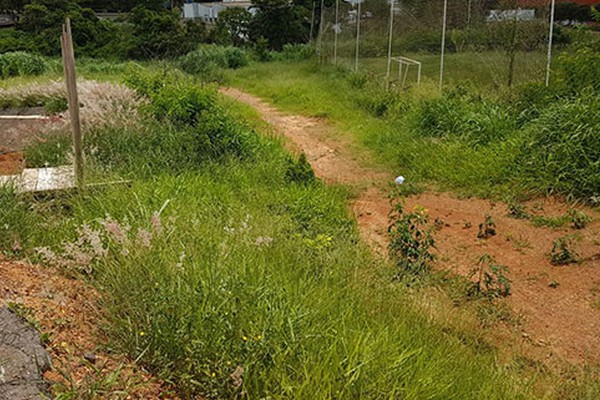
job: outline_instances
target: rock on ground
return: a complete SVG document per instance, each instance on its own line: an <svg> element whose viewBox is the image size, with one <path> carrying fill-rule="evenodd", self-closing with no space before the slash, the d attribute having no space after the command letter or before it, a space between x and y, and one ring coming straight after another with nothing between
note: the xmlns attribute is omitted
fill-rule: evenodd
<svg viewBox="0 0 600 400"><path fill-rule="evenodd" d="M47 399L46 391L47 387L42 377L43 372L51 368L51 360L49 355L41 344L39 333L22 318L3 306L0 310L0 400L30 400Z"/></svg>

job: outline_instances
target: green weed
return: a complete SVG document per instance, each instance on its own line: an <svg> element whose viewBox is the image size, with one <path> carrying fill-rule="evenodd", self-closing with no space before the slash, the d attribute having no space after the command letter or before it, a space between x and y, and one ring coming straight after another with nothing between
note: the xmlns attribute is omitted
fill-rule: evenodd
<svg viewBox="0 0 600 400"><path fill-rule="evenodd" d="M470 277L474 281L468 293L471 296L482 296L491 299L499 297L505 297L511 294L511 280L506 276L508 272L508 267L497 264L494 258L487 254L485 254L479 259L477 268L473 270Z"/></svg>
<svg viewBox="0 0 600 400"><path fill-rule="evenodd" d="M584 212L579 210L573 209L569 209L568 214L567 214L574 229L584 229L592 219Z"/></svg>
<svg viewBox="0 0 600 400"><path fill-rule="evenodd" d="M483 222L479 224L477 237L480 239L487 239L492 236L496 236L496 228L495 223L490 214L486 214Z"/></svg>
<svg viewBox="0 0 600 400"><path fill-rule="evenodd" d="M407 274L410 276L422 276L428 274L430 267L430 263L435 259L430 249L436 245L432 233L433 227L428 225L428 217L424 208L416 208L414 212L405 213L402 202L398 201L393 207L390 217L390 224L388 231L390 238L390 242L388 246L388 250L391 257L397 265L399 270L398 277L401 277Z"/></svg>
<svg viewBox="0 0 600 400"><path fill-rule="evenodd" d="M574 246L577 236L570 235L561 237L554 241L552 247L551 252L549 255L550 260L553 265L566 265L580 262L579 261L579 255L575 249Z"/></svg>
<svg viewBox="0 0 600 400"><path fill-rule="evenodd" d="M40 75L47 71L47 66L43 57L25 52L17 51L19 52L9 52L0 55L0 79L17 76Z"/></svg>

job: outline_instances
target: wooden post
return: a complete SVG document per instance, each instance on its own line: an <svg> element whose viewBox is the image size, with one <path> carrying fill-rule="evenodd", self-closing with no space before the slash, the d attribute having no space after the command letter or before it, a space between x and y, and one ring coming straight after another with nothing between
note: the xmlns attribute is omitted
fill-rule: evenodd
<svg viewBox="0 0 600 400"><path fill-rule="evenodd" d="M75 181L77 188L81 189L84 183L83 164L82 139L81 128L80 124L79 103L77 89L75 62L70 19L66 18L61 37L61 45L66 84L68 99L68 106L71 122L73 139L75 170Z"/></svg>

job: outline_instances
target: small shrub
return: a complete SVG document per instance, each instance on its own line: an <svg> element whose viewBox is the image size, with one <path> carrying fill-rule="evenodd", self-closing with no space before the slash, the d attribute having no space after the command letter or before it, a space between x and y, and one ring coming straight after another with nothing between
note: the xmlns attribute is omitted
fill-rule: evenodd
<svg viewBox="0 0 600 400"><path fill-rule="evenodd" d="M283 60L296 61L306 60L311 58L315 56L315 49L313 45L307 44L285 44L281 52L277 55L279 59Z"/></svg>
<svg viewBox="0 0 600 400"><path fill-rule="evenodd" d="M27 165L28 168L34 168L53 167L68 164L68 159L71 152L71 139L69 135L64 133L55 133L25 147L24 151Z"/></svg>
<svg viewBox="0 0 600 400"><path fill-rule="evenodd" d="M315 175L313 170L311 166L306 157L305 153L302 153L296 161L291 157L288 158L288 162L287 167L285 173L285 181L290 182L304 184L311 184L315 182Z"/></svg>
<svg viewBox="0 0 600 400"><path fill-rule="evenodd" d="M521 204L514 202L512 202L508 204L508 217L516 219L530 219L531 217L524 206Z"/></svg>
<svg viewBox="0 0 600 400"><path fill-rule="evenodd" d="M579 256L577 252L574 248L574 244L576 237L571 235L561 237L554 241L550 255L549 255L551 263L554 265L566 265L579 262Z"/></svg>
<svg viewBox="0 0 600 400"><path fill-rule="evenodd" d="M574 229L581 229L585 228L592 219L587 214L582 211L574 209L570 209L567 214L571 222Z"/></svg>
<svg viewBox="0 0 600 400"><path fill-rule="evenodd" d="M214 45L203 45L196 50L187 54L179 59L179 65L182 70L188 73L201 76L210 77L214 74L216 70L228 68L236 69L244 66L248 64L248 57L244 50L234 47L226 47Z"/></svg>
<svg viewBox="0 0 600 400"><path fill-rule="evenodd" d="M366 73L362 72L351 72L347 77L347 81L349 85L353 88L358 89L362 89L368 82L368 76Z"/></svg>
<svg viewBox="0 0 600 400"><path fill-rule="evenodd" d="M394 207L390 215L390 224L388 230L390 238L390 242L388 246L389 254L396 263L399 268L397 277L401 277L406 274L413 276L422 276L428 273L430 268L430 263L434 260L434 256L431 252L431 248L436 246L432 233L433 227L428 225L428 217L425 209L418 207L413 212L407 213L404 212L402 203L398 202Z"/></svg>
<svg viewBox="0 0 600 400"><path fill-rule="evenodd" d="M45 61L41 56L19 51L20 52L11 52L0 55L0 78L19 76L40 75L47 71L47 65Z"/></svg>
<svg viewBox="0 0 600 400"><path fill-rule="evenodd" d="M385 117L388 113L400 100L397 93L389 91L384 91L378 90L374 91L370 90L361 95L358 99L359 106L366 110L376 117Z"/></svg>
<svg viewBox="0 0 600 400"><path fill-rule="evenodd" d="M273 57L269 49L269 41L263 37L261 37L256 41L254 49L254 54L258 60L258 61L263 62L271 61Z"/></svg>
<svg viewBox="0 0 600 400"><path fill-rule="evenodd" d="M523 177L531 189L542 192L560 194L589 201L600 193L600 137L597 133L600 129L600 121L597 117L600 113L600 96L589 94L573 99L567 99L556 102L544 109L536 120L529 123L521 136L521 149L515 161Z"/></svg>
<svg viewBox="0 0 600 400"><path fill-rule="evenodd" d="M57 114L67 111L68 107L68 100L64 97L53 97L46 100L44 104L44 109L46 113L50 115Z"/></svg>
<svg viewBox="0 0 600 400"><path fill-rule="evenodd" d="M485 253L479 260L477 268L473 270L470 277L473 283L468 292L469 296L482 296L491 299L499 297L505 297L511 294L511 281L507 277L508 267L496 263L495 258Z"/></svg>
<svg viewBox="0 0 600 400"><path fill-rule="evenodd" d="M495 223L491 216L492 215L487 214L486 213L484 222L480 223L478 232L477 237L481 239L487 239L492 236L496 235Z"/></svg>

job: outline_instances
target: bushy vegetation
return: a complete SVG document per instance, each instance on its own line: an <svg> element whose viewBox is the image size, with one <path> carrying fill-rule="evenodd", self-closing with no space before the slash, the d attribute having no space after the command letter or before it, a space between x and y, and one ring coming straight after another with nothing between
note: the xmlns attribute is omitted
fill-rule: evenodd
<svg viewBox="0 0 600 400"><path fill-rule="evenodd" d="M239 48L230 46L226 47L213 45L203 45L196 50L187 54L179 59L179 65L182 70L190 74L197 75L207 78L215 75L221 68L230 68L234 69L242 67L248 64L249 58L245 51Z"/></svg>
<svg viewBox="0 0 600 400"><path fill-rule="evenodd" d="M0 54L0 78L4 78L17 76L38 75L43 74L48 68L45 60L40 56L24 52L7 52L9 53Z"/></svg>

